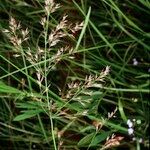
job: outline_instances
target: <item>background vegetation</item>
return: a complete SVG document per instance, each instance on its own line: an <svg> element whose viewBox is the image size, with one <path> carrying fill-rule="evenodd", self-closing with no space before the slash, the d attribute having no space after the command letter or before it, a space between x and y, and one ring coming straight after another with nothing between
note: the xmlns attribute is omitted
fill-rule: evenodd
<svg viewBox="0 0 150 150"><path fill-rule="evenodd" d="M0 104L0 149L6 149L19 150L23 149L56 150L83 150L125 149L138 150L149 149L149 79L150 67L149 63L150 53L150 47L149 43L150 37L150 18L150 2L147 0L98 0L94 1L86 0L78 0L74 1L68 0L55 1L51 0L0 0Z"/></svg>

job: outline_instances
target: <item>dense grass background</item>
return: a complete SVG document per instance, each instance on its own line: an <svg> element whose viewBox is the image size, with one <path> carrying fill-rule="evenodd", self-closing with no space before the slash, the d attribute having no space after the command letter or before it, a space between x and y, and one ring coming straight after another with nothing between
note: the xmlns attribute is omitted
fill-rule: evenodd
<svg viewBox="0 0 150 150"><path fill-rule="evenodd" d="M150 2L147 0L99 0L95 1L85 0L80 0L72 1L66 0L56 1L62 5L56 12L48 15L48 20L44 29L40 23L40 20L45 17L45 5L43 0L0 0L0 100L0 149L11 149L15 150L26 149L49 149L72 150L87 149L91 150L106 149L135 149L139 150L148 149L149 145L149 136L148 132L149 126L149 80L150 66L149 62L150 54L150 46L149 42L150 38L150 21L149 17L150 13ZM73 34L75 38L69 36L64 38L48 53L47 37L43 33L44 30L48 35L58 25L64 14L67 14L68 23L84 22L82 30L72 33L68 30L62 31L68 34ZM29 28L29 39L20 46L18 52L3 30L9 28L9 21L12 16L19 24L19 21L23 29ZM36 54L39 47L44 50L43 56L33 63L29 59L28 51L29 47L32 55ZM66 51L59 56L59 59L55 57L59 48L64 46L73 47L73 52ZM41 86L38 85L37 70L42 69L44 79ZM131 120L134 130L133 134L129 135L127 120ZM110 66L110 71L108 75L104 75L106 66ZM70 88L71 82L77 84ZM20 30L16 32L20 36ZM13 57L18 54L20 57Z"/></svg>

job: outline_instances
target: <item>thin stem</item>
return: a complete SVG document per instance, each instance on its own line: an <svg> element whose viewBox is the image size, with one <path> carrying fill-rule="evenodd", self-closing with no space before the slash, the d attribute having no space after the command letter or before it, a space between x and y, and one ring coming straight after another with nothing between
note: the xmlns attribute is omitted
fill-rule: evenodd
<svg viewBox="0 0 150 150"><path fill-rule="evenodd" d="M47 102L49 113L49 115L51 126L52 140L53 138L54 149L57 150L55 138L53 124L52 115L51 110L51 106L52 104L50 102L48 92L48 90L49 86L48 88L47 77L47 72L48 72L47 68L48 70L47 65L47 50L48 36L48 29L49 17L50 15L48 11L47 16L47 18L45 30L45 58L44 67L45 81L45 89L47 90L45 90Z"/></svg>

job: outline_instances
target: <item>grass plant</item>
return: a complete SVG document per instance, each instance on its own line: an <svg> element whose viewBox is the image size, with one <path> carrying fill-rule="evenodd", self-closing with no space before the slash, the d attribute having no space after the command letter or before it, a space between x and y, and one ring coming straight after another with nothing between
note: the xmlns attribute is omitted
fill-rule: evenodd
<svg viewBox="0 0 150 150"><path fill-rule="evenodd" d="M95 1L85 0L63 0L59 1L49 0L14 0L10 1L4 0L0 2L0 110L0 149L17 150L27 149L46 150L80 150L85 149L90 150L121 149L138 150L149 149L149 98L150 66L149 62L150 54L150 46L149 42L150 38L149 26L150 4L149 0L99 0Z"/></svg>

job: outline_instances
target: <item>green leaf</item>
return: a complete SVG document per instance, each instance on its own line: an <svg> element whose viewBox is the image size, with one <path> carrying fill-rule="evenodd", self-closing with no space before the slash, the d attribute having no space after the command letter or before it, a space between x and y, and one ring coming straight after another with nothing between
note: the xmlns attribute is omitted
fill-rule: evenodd
<svg viewBox="0 0 150 150"><path fill-rule="evenodd" d="M96 135L96 136L92 141L90 145L91 146L95 146L99 143L103 141L109 136L111 132L110 131L104 132L104 131L100 134Z"/></svg>
<svg viewBox="0 0 150 150"><path fill-rule="evenodd" d="M4 83L0 81L0 93L7 93L11 94L10 93L17 94L24 93L19 90L10 86L9 86Z"/></svg>
<svg viewBox="0 0 150 150"><path fill-rule="evenodd" d="M104 92L97 91L95 92L93 92L92 95L93 100L96 100L101 98L103 93Z"/></svg>
<svg viewBox="0 0 150 150"><path fill-rule="evenodd" d="M19 121L27 119L33 117L43 111L44 110L27 110L29 111L24 111L26 112L22 114L15 117L13 121Z"/></svg>
<svg viewBox="0 0 150 150"><path fill-rule="evenodd" d="M83 138L78 142L78 146L85 146L90 145L91 146L95 146L99 143L103 141L109 136L111 132L109 131L105 132L103 130L100 134L96 135L96 133L93 133L89 134Z"/></svg>
<svg viewBox="0 0 150 150"><path fill-rule="evenodd" d="M146 7L150 9L150 2L147 0L143 1L145 0L139 0L140 4L141 3Z"/></svg>
<svg viewBox="0 0 150 150"><path fill-rule="evenodd" d="M89 134L83 138L78 142L78 146L82 146L89 145L91 142L94 135L95 137L95 133L90 133L92 134Z"/></svg>
<svg viewBox="0 0 150 150"><path fill-rule="evenodd" d="M76 45L75 50L78 50L79 46L84 35L86 31L87 26L89 21L91 11L91 7L90 6L87 14L85 17L85 19L83 27L78 40Z"/></svg>
<svg viewBox="0 0 150 150"><path fill-rule="evenodd" d="M92 130L95 130L95 127L91 125L91 126L82 127L80 130L81 134L82 133Z"/></svg>
<svg viewBox="0 0 150 150"><path fill-rule="evenodd" d="M37 102L36 101L32 102L20 103L18 103L20 102L16 103L16 107L19 108L30 109L34 109L43 107L47 107L45 106L47 105L42 102Z"/></svg>
<svg viewBox="0 0 150 150"><path fill-rule="evenodd" d="M119 109L120 114L122 118L126 123L127 119L127 118L124 112L123 105L120 99L119 99L118 103Z"/></svg>

